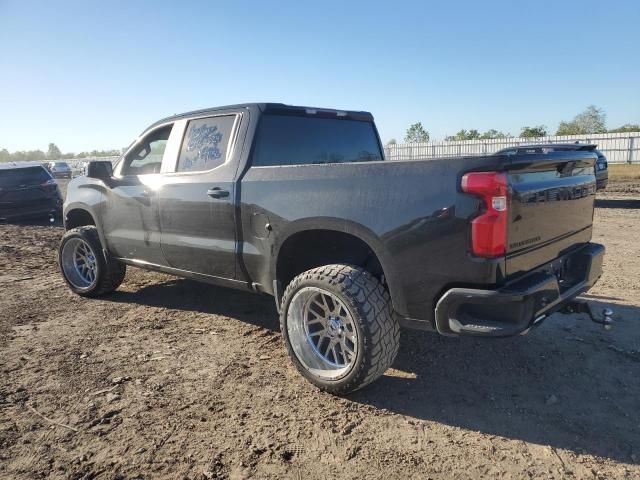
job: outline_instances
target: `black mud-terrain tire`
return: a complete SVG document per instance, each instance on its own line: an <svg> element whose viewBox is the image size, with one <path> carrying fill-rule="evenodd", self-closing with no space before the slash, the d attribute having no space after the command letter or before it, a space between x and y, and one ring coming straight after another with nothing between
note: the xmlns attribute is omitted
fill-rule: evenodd
<svg viewBox="0 0 640 480"><path fill-rule="evenodd" d="M95 226L82 226L67 231L64 235L60 243L58 251L58 264L62 275L69 288L75 293L81 296L88 297L97 297L114 291L120 286L124 279L126 274L126 265L112 258L105 258L102 245L100 241L98 232ZM62 260L61 256L65 243L74 238L79 238L88 244L95 253L95 257L97 261L97 271L96 280L91 287L84 289L78 288L69 281L62 265Z"/></svg>
<svg viewBox="0 0 640 480"><path fill-rule="evenodd" d="M345 264L331 264L306 271L294 278L286 288L281 303L280 324L281 330L289 356L300 373L313 384L323 390L336 395L346 395L367 385L380 377L392 364L399 350L400 336L400 328L394 314L389 293L385 287L369 272L359 267ZM314 287L326 290L337 296L348 309L358 329L358 346L356 357L350 370L345 376L336 380L330 380L318 377L312 373L300 362L292 347L287 328L289 306L296 293L304 287Z"/></svg>

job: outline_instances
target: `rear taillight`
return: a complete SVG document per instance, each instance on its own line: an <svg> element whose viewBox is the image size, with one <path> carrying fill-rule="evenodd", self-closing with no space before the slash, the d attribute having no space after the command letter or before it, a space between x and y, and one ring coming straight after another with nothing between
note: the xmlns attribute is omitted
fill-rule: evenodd
<svg viewBox="0 0 640 480"><path fill-rule="evenodd" d="M464 192L477 196L483 199L485 206L485 211L471 221L471 241L473 255L490 258L503 256L506 252L508 201L508 187L506 174L498 172L472 172L465 174L462 178L461 187Z"/></svg>

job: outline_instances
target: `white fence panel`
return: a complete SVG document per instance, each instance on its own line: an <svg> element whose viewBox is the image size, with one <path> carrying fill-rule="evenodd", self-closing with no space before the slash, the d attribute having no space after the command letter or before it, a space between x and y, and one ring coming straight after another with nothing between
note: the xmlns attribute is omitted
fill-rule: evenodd
<svg viewBox="0 0 640 480"><path fill-rule="evenodd" d="M385 145L385 155L388 160L411 160L457 156L468 156L492 154L504 148L526 144L555 143L571 143L576 142L597 144L599 149L607 158L610 163L640 163L640 132L632 132L628 133L616 133L564 136L551 136L532 138L515 137L511 138L456 141L440 141L425 143L413 143L389 145Z"/></svg>

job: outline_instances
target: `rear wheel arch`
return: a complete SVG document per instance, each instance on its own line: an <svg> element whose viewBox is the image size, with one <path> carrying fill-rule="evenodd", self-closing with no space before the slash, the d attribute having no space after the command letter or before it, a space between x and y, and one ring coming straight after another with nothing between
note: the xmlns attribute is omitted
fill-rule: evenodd
<svg viewBox="0 0 640 480"><path fill-rule="evenodd" d="M358 228L339 219L342 229L332 224L319 228L301 228L289 234L280 244L273 261L272 276L280 285L275 293L278 306L285 288L297 275L310 269L325 265L339 263L353 265L365 269L384 284L389 291L395 312L402 314L406 312L406 305L397 275L381 243L374 234L364 227Z"/></svg>

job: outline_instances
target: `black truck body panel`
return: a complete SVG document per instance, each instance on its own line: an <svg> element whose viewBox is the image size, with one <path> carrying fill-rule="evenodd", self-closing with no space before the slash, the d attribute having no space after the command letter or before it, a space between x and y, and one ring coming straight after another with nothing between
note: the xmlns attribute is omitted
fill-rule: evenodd
<svg viewBox="0 0 640 480"><path fill-rule="evenodd" d="M460 289L495 291L504 298L504 288L521 285L523 299L530 293L532 285L516 283L557 259L567 257L592 272L577 290L564 292L555 307L589 287L599 275L601 251L590 243L595 189L594 163L597 155L590 151L566 151L535 155L495 155L398 162L378 161L265 166L254 166L255 144L263 114L369 122L382 152L372 116L368 113L286 106L279 104L245 104L198 111L163 119L146 131L210 115L237 115L238 125L227 162L212 170L191 174L168 171L145 176L117 176L102 181L83 177L71 181L64 212L67 222L75 210L86 210L93 218L107 251L124 262L208 282L269 293L280 298L282 275L278 270L288 243L304 232L336 232L364 243L381 266L381 278L388 287L395 311L409 325L420 328L436 328L436 304L449 293L449 299ZM506 254L497 258L479 258L470 252L470 222L484 210L483 200L461 190L461 178L466 172L506 172L509 180L508 248ZM598 252L592 256L578 254L591 249Z"/></svg>

